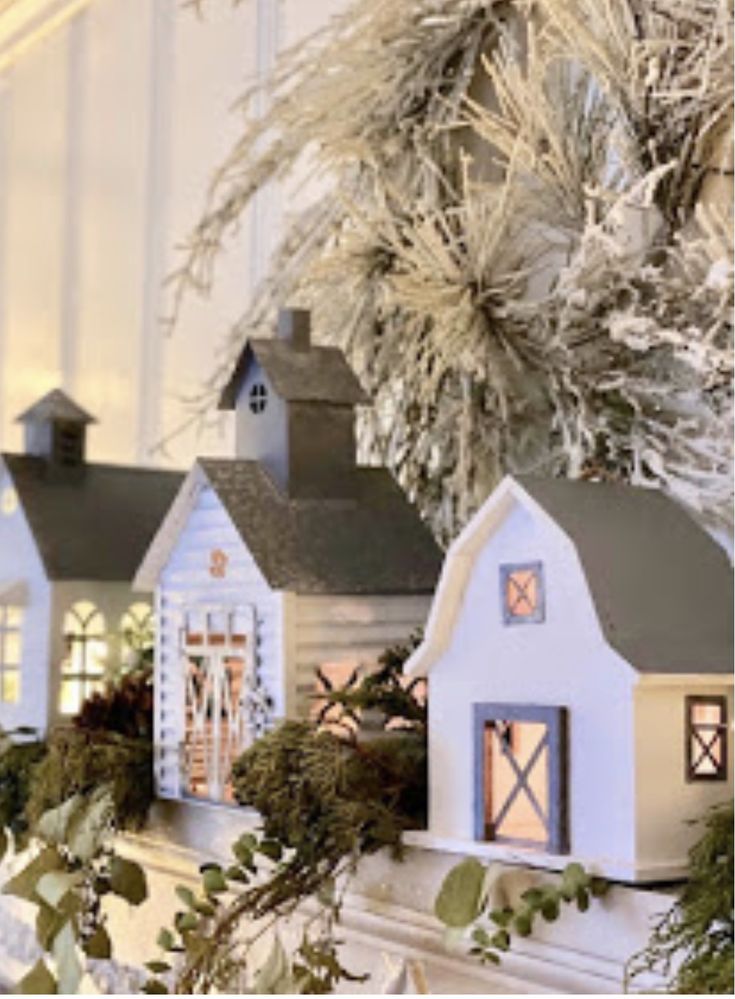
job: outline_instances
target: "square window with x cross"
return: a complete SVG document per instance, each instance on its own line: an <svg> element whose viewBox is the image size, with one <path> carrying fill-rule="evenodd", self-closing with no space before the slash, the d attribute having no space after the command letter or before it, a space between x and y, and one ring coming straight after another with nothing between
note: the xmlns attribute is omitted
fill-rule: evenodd
<svg viewBox="0 0 735 999"><path fill-rule="evenodd" d="M727 779L727 702L724 696L693 696L686 697L685 703L686 723L686 771L688 781L723 781Z"/></svg>
<svg viewBox="0 0 735 999"><path fill-rule="evenodd" d="M505 564L500 566L500 582L503 619L505 624L540 623L545 619L545 601L543 567L540 562L519 564Z"/></svg>

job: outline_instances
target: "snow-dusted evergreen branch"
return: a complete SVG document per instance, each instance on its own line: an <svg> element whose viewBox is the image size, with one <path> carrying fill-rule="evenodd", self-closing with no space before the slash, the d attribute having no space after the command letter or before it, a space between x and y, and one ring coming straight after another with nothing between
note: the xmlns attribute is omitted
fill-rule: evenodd
<svg viewBox="0 0 735 999"><path fill-rule="evenodd" d="M318 178L321 195L289 221L265 282L233 335L209 390L213 394L246 331L269 324L279 303L311 306L317 330L343 347L378 404L362 423L362 447L390 464L443 539L449 538L506 470L602 476L663 485L718 527L729 517L731 397L731 311L730 226L732 10L727 0L360 0L307 44L284 54L266 87L269 110L260 118L251 113L256 89L245 95L246 122L242 137L214 180L206 212L192 236L174 285L177 309L185 290L210 291L216 260L255 192L269 182L297 175Z"/></svg>

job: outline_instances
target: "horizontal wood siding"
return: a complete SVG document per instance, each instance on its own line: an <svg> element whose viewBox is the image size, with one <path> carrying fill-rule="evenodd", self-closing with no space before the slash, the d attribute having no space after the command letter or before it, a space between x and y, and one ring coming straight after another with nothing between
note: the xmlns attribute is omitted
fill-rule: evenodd
<svg viewBox="0 0 735 999"><path fill-rule="evenodd" d="M308 715L310 694L314 691L315 668L326 663L355 662L371 668L385 649L393 644L405 642L414 631L424 627L432 597L427 596L362 596L358 597L302 596L295 598L293 611L290 618L293 631L291 638L292 673L295 691L294 712L299 715Z"/></svg>
<svg viewBox="0 0 735 999"><path fill-rule="evenodd" d="M278 597L269 587L213 491L205 485L162 573L157 595L159 629L156 654L156 768L159 795L174 798L181 793L180 768L180 749L184 736L185 701L180 638L186 608L251 605L255 608L256 628L256 653L260 674L275 703L276 714L282 702L282 679L280 673L280 605ZM210 572L211 552L216 549L227 555L226 575L223 579L213 578Z"/></svg>

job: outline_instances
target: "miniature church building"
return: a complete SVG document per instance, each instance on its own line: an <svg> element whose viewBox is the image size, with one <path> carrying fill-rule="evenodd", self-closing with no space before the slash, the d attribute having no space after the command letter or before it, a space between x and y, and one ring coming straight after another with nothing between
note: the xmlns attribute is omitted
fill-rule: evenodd
<svg viewBox="0 0 735 999"><path fill-rule="evenodd" d="M235 412L237 458L230 460L199 459L184 483L139 570L136 585L157 593L156 717L158 790L162 797L194 796L214 801L229 801L229 772L233 759L276 718L307 717L317 669L343 677L357 666L371 666L387 646L404 640L424 622L441 564L441 554L430 533L386 469L355 464L355 406L368 401L339 349L311 344L309 314L295 309L280 313L276 338L249 339L223 392L220 407Z"/></svg>
<svg viewBox="0 0 735 999"><path fill-rule="evenodd" d="M86 461L86 429L95 420L60 390L50 392L18 418L25 430L25 453L19 454L0 453L0 728L9 729L25 724L42 732L60 718L73 714L88 695L100 688L106 676L151 633L151 609L131 589L134 572L183 477L179 473L94 463Z"/></svg>
<svg viewBox="0 0 735 999"><path fill-rule="evenodd" d="M728 746L732 717L732 572L724 552L682 508L659 491L616 484L506 477L449 549L423 641L405 665L407 674L429 677L429 840L453 848L558 868L575 858L599 873L625 881L659 881L684 875L688 849L701 832L687 822L701 818L709 806L732 799L732 770Z"/></svg>

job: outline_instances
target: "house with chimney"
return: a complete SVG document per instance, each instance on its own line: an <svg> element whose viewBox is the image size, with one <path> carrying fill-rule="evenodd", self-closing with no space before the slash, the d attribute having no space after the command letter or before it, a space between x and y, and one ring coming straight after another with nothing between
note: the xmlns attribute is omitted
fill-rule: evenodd
<svg viewBox="0 0 735 999"><path fill-rule="evenodd" d="M280 314L275 338L249 338L221 395L220 407L236 414L236 456L228 460L199 458L183 484L138 571L136 586L157 595L156 685L157 784L160 796L228 801L231 761L276 719L308 716L317 669L342 677L358 667L369 668L389 645L406 640L425 620L441 564L441 554L429 530L386 468L358 466L355 451L355 407L369 402L340 350L311 343L309 313L285 309Z"/></svg>
<svg viewBox="0 0 735 999"><path fill-rule="evenodd" d="M157 526L182 480L181 473L89 462L86 458L86 432L96 420L60 390L51 391L17 418L23 424L25 444L23 454L0 453L0 728L7 730L26 725L43 733L50 725L75 713L87 696L100 688L108 675L136 653L151 634L152 620L149 603L133 593L132 578Z"/></svg>

